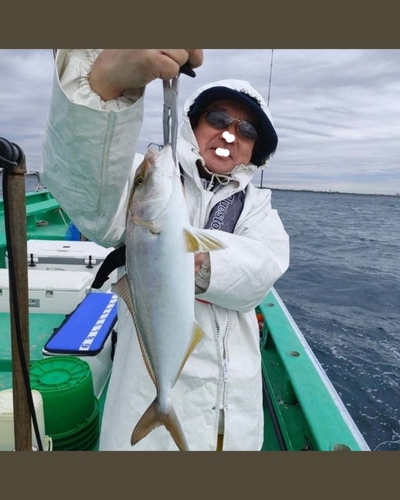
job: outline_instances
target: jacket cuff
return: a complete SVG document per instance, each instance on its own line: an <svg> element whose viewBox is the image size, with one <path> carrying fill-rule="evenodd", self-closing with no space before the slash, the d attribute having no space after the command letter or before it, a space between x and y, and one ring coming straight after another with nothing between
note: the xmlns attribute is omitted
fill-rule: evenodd
<svg viewBox="0 0 400 500"><path fill-rule="evenodd" d="M122 96L105 102L98 94L93 91L89 83L89 76L94 63L101 51L100 49L60 49L57 54L56 65L59 83L63 91L71 102L88 106L94 109L108 111L118 111L126 108L134 104L144 93L143 89L134 89L124 92Z"/></svg>

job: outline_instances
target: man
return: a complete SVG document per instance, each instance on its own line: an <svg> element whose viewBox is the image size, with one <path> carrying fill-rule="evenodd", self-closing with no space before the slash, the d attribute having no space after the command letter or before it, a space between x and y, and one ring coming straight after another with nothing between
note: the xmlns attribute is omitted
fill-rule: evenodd
<svg viewBox="0 0 400 500"><path fill-rule="evenodd" d="M179 132L177 152L191 225L218 231L217 237L227 246L224 250L195 256L196 319L206 334L186 363L172 392L173 404L191 450L261 450L263 439L262 384L258 326L254 309L289 266L289 240L277 213L271 206L271 191L258 189L250 183L255 171L266 163L277 147L277 138L269 111L262 96L246 81L226 80L204 86L186 100ZM177 75L180 67L187 62L194 68L202 64L202 52L198 50L172 49L139 49L101 50L78 49L58 52L57 69L43 151L45 183L84 235L102 245L118 247L124 244L125 232L124 223L127 198L134 173L142 158L136 149L144 112L143 99L146 85L156 78L169 79ZM131 318L121 300L118 311L118 340L101 429L100 450L177 450L176 446L165 427L158 427L133 447L129 444L132 430L155 396L155 388L145 368Z"/></svg>

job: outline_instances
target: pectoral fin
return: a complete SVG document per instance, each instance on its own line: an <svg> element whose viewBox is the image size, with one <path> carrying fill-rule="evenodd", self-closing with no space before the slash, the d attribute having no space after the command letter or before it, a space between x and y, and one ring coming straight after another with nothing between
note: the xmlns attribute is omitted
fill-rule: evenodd
<svg viewBox="0 0 400 500"><path fill-rule="evenodd" d="M135 224L144 227L148 228L153 234L160 234L161 232L161 228L152 222L151 221L147 221L135 218L133 218L134 225Z"/></svg>
<svg viewBox="0 0 400 500"><path fill-rule="evenodd" d="M210 230L208 231L196 228L191 228L189 229L185 228L184 230L186 242L186 252L208 252L222 249L227 248L225 244L217 238L212 235Z"/></svg>

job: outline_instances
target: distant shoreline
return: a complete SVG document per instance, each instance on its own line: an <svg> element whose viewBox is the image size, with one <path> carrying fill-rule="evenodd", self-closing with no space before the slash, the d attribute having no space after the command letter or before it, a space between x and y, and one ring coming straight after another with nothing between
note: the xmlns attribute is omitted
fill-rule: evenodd
<svg viewBox="0 0 400 500"><path fill-rule="evenodd" d="M329 190L327 191L323 191L303 189L294 189L276 188L268 186L263 187L259 185L257 185L253 180L252 184L259 189L269 189L272 191L295 192L313 193L318 194L316 193L331 194L349 195L364 196L381 196L400 197L400 193L391 194L369 193L365 193L345 192ZM29 171L25 174L27 178L35 177L40 179L40 174L43 172L37 171ZM0 171L0 179L2 176L2 171Z"/></svg>
<svg viewBox="0 0 400 500"><path fill-rule="evenodd" d="M299 192L310 193L321 194L319 193L328 194L353 195L360 196L382 196L399 197L400 193L392 194L367 193L358 193L350 192L332 191L333 190L325 191L321 191L302 189L288 189L280 188L266 187L256 186L257 188L262 189L269 189L272 191L276 191Z"/></svg>

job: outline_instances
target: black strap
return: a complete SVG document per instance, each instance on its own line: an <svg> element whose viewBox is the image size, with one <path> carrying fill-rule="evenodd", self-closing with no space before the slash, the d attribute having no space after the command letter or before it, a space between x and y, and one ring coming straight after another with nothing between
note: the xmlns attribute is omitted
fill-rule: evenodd
<svg viewBox="0 0 400 500"><path fill-rule="evenodd" d="M118 248L109 253L103 262L98 271L92 284L92 288L98 289L109 279L109 275L117 268L125 265L126 259L126 245Z"/></svg>

